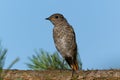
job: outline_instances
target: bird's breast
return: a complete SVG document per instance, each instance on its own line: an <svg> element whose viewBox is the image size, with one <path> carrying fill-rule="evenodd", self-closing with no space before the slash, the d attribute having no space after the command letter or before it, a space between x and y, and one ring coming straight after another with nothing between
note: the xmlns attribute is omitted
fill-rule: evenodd
<svg viewBox="0 0 120 80"><path fill-rule="evenodd" d="M54 42L58 51L63 55L61 56L70 55L73 47L76 46L75 39L74 38L74 34L71 30L71 33L70 30L65 28L57 27L58 28L55 27L53 31L53 34Z"/></svg>
<svg viewBox="0 0 120 80"><path fill-rule="evenodd" d="M66 40L67 32L66 34L64 30L59 28L60 29L54 29L53 34L54 41L56 46L59 47L63 47L64 48L66 44L66 42L67 38Z"/></svg>

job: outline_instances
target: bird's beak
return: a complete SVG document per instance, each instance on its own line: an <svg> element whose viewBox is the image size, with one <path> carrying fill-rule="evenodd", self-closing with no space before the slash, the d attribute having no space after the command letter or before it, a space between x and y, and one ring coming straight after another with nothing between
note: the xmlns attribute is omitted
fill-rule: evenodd
<svg viewBox="0 0 120 80"><path fill-rule="evenodd" d="M47 20L51 20L49 18L45 18Z"/></svg>

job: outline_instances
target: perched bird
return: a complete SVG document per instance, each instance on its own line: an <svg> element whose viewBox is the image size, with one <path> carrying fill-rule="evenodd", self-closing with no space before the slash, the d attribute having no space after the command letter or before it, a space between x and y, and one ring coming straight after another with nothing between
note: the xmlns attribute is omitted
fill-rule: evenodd
<svg viewBox="0 0 120 80"><path fill-rule="evenodd" d="M71 25L70 25L62 14L57 13L50 16L51 17L46 18L46 20L50 20L54 26L53 33L54 42L57 49L60 53L62 56L66 61L72 69L73 71L73 72L78 70L79 69L77 59L77 47L75 33Z"/></svg>

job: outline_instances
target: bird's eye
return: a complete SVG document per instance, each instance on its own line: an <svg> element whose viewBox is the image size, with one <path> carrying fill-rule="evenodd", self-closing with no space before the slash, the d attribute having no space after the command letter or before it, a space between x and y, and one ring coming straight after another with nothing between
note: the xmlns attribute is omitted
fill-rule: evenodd
<svg viewBox="0 0 120 80"><path fill-rule="evenodd" d="M58 16L55 16L56 19L58 19Z"/></svg>

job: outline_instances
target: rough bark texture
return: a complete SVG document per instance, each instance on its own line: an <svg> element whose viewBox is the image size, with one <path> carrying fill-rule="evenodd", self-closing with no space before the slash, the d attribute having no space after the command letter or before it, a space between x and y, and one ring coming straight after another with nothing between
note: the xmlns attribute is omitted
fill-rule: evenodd
<svg viewBox="0 0 120 80"><path fill-rule="evenodd" d="M114 70L110 69L112 70L92 70L80 71L75 74L74 74L73 78L71 75L71 71L69 70L60 70L62 71L58 70L47 70L43 71L27 70L9 70L6 72L5 73L4 79L2 80L120 80L120 70Z"/></svg>

